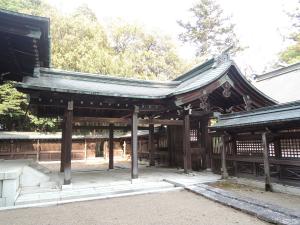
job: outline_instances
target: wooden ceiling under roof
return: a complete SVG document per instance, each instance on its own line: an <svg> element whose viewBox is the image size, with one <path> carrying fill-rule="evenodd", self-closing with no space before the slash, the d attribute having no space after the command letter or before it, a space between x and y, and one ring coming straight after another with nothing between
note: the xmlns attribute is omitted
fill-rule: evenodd
<svg viewBox="0 0 300 225"><path fill-rule="evenodd" d="M41 66L49 67L50 63L50 53L49 46L50 48L49 27L49 19L41 17L33 16L0 9L0 81L1 83L6 80L22 81L23 76L32 76L34 73L34 67Z"/></svg>

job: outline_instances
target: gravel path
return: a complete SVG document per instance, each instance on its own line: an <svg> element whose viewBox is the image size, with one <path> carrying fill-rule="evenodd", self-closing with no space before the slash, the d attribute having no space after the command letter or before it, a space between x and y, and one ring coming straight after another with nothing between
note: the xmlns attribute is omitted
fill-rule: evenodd
<svg viewBox="0 0 300 225"><path fill-rule="evenodd" d="M49 207L23 209L0 212L0 224L3 225L84 225L86 224L91 225L141 225L145 224L150 225L194 225L198 224L209 225L223 225L236 224L249 225L268 224L255 218L201 197L186 191L179 191L177 192L172 192L152 194L102 200L91 201L74 203Z"/></svg>

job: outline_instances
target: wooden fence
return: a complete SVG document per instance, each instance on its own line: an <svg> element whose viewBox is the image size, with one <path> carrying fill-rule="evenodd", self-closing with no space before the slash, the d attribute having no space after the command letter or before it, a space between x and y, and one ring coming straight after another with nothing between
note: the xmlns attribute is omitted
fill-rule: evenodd
<svg viewBox="0 0 300 225"><path fill-rule="evenodd" d="M286 131L268 135L269 151L268 153L270 165L270 172L272 179L283 183L300 185L300 132ZM261 134L254 134L246 133L233 136L231 136L228 142L228 148L226 148L226 162L228 173L231 175L237 176L263 178L264 174L263 157L263 148ZM221 155L222 145L220 136L213 136L212 139L213 154L212 159L214 172L220 173L221 169Z"/></svg>

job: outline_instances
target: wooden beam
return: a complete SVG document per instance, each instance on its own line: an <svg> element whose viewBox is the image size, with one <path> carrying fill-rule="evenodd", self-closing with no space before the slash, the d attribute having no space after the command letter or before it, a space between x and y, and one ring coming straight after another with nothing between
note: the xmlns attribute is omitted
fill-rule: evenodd
<svg viewBox="0 0 300 225"><path fill-rule="evenodd" d="M268 191L272 191L271 181L270 172L269 158L268 156L269 148L269 144L267 138L267 132L263 132L265 133L262 133L262 141L263 149L264 165L265 183L265 190Z"/></svg>
<svg viewBox="0 0 300 225"><path fill-rule="evenodd" d="M187 173L191 170L191 157L190 140L190 117L187 111L186 114L184 117L184 124L183 141L183 153L184 161L183 159L184 165L184 172Z"/></svg>
<svg viewBox="0 0 300 225"><path fill-rule="evenodd" d="M154 124L149 124L149 140L148 138L149 152L150 154L148 155L150 156L149 159L149 165L151 166L155 166L155 156L154 139Z"/></svg>
<svg viewBox="0 0 300 225"><path fill-rule="evenodd" d="M109 127L109 169L114 169L114 145L113 147L114 143L114 129L113 124L110 124Z"/></svg>
<svg viewBox="0 0 300 225"><path fill-rule="evenodd" d="M40 39L41 35L41 31L37 29L33 28L31 29L25 26L24 27L18 26L20 27L10 27L12 26L7 27L2 25L0 25L0 31L4 33L7 33L20 36L27 37L31 38Z"/></svg>
<svg viewBox="0 0 300 225"><path fill-rule="evenodd" d="M72 146L72 129L73 111L73 101L69 101L68 104L68 106L66 110L66 117L65 143L65 157L64 176L64 185L72 184L71 183L71 164Z"/></svg>
<svg viewBox="0 0 300 225"><path fill-rule="evenodd" d="M63 120L61 124L62 130L61 148L61 157L60 172L64 172L65 162L65 140L66 134L65 136L66 132L66 110L63 117Z"/></svg>
<svg viewBox="0 0 300 225"><path fill-rule="evenodd" d="M138 139L137 133L138 131L138 113L139 109L136 105L135 107L132 116L132 118L131 123L132 121L131 130L131 137L132 139L131 144L132 149L131 164L132 162L131 171L131 178L134 179L138 178Z"/></svg>
<svg viewBox="0 0 300 225"><path fill-rule="evenodd" d="M147 118L146 120L139 120L139 124L151 124L149 123L153 124L168 125L182 126L183 125L183 121L181 120L175 120L159 119L152 119L150 122Z"/></svg>
<svg viewBox="0 0 300 225"><path fill-rule="evenodd" d="M73 127L74 128L81 128L90 129L94 129L109 130L109 125L107 126L99 125L95 124L91 125L81 125L77 123L75 123ZM123 131L131 130L131 126L129 125L125 126L114 126L114 130L125 130ZM142 126L138 126L138 130L149 130L149 127Z"/></svg>
<svg viewBox="0 0 300 225"><path fill-rule="evenodd" d="M205 87L204 89L198 90L200 89L187 93L186 93L176 96L175 102L176 106L187 104L192 102L193 101L197 100L203 96L208 95L221 86L226 82L228 82L232 83L231 79L228 77L229 76L225 74L217 80L206 86Z"/></svg>
<svg viewBox="0 0 300 225"><path fill-rule="evenodd" d="M228 174L226 164L226 152L227 146L226 137L223 133L223 135L221 135L221 140L222 146L221 151L222 149L221 155L222 171L221 170L222 174L222 179L226 179L228 178Z"/></svg>
<svg viewBox="0 0 300 225"><path fill-rule="evenodd" d="M122 118L106 118L100 117L102 118L92 117L74 117L73 123L74 122L91 122L106 123L110 123L114 124L115 123L126 124L130 124L130 119Z"/></svg>
<svg viewBox="0 0 300 225"><path fill-rule="evenodd" d="M74 118L73 122L77 123L78 122L90 122L109 123L130 124L132 123L131 120L132 119L124 118L105 118L87 117L74 117ZM148 119L138 119L138 123L139 125L148 124L153 124L170 125L174 125L181 126L183 125L183 121L181 120L176 120L158 119L152 119L151 121Z"/></svg>

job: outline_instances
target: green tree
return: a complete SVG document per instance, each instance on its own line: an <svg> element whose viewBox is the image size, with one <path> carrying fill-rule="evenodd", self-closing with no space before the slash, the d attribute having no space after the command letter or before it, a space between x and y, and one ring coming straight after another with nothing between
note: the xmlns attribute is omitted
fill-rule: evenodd
<svg viewBox="0 0 300 225"><path fill-rule="evenodd" d="M126 66L125 74L132 77L134 76L143 79L167 80L175 77L186 69L184 61L178 56L176 48L171 39L167 36L153 32L147 32L140 26L136 24L130 24L118 21L110 25L109 34L111 45L115 52L116 58Z"/></svg>
<svg viewBox="0 0 300 225"><path fill-rule="evenodd" d="M296 63L300 61L300 1L298 1L298 6L295 11L296 12L288 14L291 18L291 22L293 31L289 38L290 39L292 40L293 44L283 51L280 55L280 61L285 62L283 63L291 64Z"/></svg>
<svg viewBox="0 0 300 225"><path fill-rule="evenodd" d="M54 68L77 71L101 74L107 74L125 77L129 77L145 79L158 79L163 80L170 79L183 72L186 68L186 63L178 56L175 46L169 37L153 32L147 32L140 26L119 21L106 27L99 22L94 12L85 5L78 7L73 13L65 15L55 8L48 4L43 0L0 0L0 8L6 9L29 14L49 17L51 22L51 63ZM29 112L26 113L28 102L25 96L14 89L11 85L3 86L5 93L14 93L15 97L8 98L3 100L2 107L5 108L11 100L11 111L4 111L0 116L0 122L8 124L6 129L14 129L13 126L20 127L15 129L20 129L21 125L12 125L13 121L23 125L23 129L46 130L50 130L55 129L55 121L47 119L38 118L34 116Z"/></svg>
<svg viewBox="0 0 300 225"><path fill-rule="evenodd" d="M205 58L211 57L212 55L217 54L231 46L233 46L232 53L234 53L241 50L241 47L239 46L239 42L234 31L234 24L230 22L230 17L225 17L223 10L220 5L213 0L199 0L190 10L193 19L187 22L178 21L178 23L185 31L179 35L179 38L182 42L187 43L185 42L192 43L197 49L196 56L200 57Z"/></svg>
<svg viewBox="0 0 300 225"><path fill-rule="evenodd" d="M13 86L13 82L8 82L0 86L0 122L4 130L32 130L47 131L51 131L57 128L56 125L56 120L50 119L44 119L38 118L31 114L28 110L28 100L25 94L17 91Z"/></svg>

